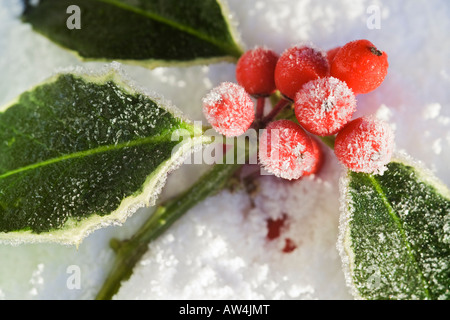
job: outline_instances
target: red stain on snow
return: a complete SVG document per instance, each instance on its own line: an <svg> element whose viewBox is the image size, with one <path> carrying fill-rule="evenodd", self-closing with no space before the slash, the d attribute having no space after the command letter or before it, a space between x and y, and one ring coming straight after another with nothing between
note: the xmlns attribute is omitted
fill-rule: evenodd
<svg viewBox="0 0 450 320"><path fill-rule="evenodd" d="M269 241L275 240L281 236L283 229L287 229L287 221L288 217L285 213L281 218L275 219L270 219L272 218L267 219L267 231L268 229L267 236L266 236ZM285 238L285 245L283 249L282 248L282 252L287 253L294 251L297 247L293 240L289 238Z"/></svg>

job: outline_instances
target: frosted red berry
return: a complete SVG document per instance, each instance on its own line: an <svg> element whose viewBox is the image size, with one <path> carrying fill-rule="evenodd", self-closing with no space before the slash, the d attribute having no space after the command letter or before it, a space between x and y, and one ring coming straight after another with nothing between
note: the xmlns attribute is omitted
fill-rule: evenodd
<svg viewBox="0 0 450 320"><path fill-rule="evenodd" d="M246 132L253 122L255 117L254 104L251 98L244 88L243 88L237 84L229 82L224 82L209 92L203 99L203 112L207 120L216 131L226 136L238 136Z"/></svg>
<svg viewBox="0 0 450 320"><path fill-rule="evenodd" d="M326 55L328 62L331 68L331 65L337 53L340 49L341 48L340 46L331 49L326 52Z"/></svg>
<svg viewBox="0 0 450 320"><path fill-rule="evenodd" d="M312 165L310 169L311 170L306 170L303 174L303 176L307 176L312 175L318 173L321 168L323 164L323 158L324 160L323 152L322 148L319 142L316 138L312 137L311 140L313 148L312 156L313 158Z"/></svg>
<svg viewBox="0 0 450 320"><path fill-rule="evenodd" d="M334 151L339 161L346 167L351 170L356 172L373 173L378 174L383 173L392 156L394 145L394 135L389 125L383 121L370 117L362 117L352 121L336 136Z"/></svg>
<svg viewBox="0 0 450 320"><path fill-rule="evenodd" d="M262 166L269 172L278 177L290 180L299 178L312 169L314 164L314 151L311 139L308 135L299 125L292 121L282 119L270 123L263 132L260 137L259 150L259 158Z"/></svg>
<svg viewBox="0 0 450 320"><path fill-rule="evenodd" d="M344 45L336 54L330 66L330 72L331 76L338 78L346 82L349 87L353 90L355 94L363 93L367 93L377 88L384 80L387 74L388 68L388 57L386 53L379 50L368 40L355 40Z"/></svg>
<svg viewBox="0 0 450 320"><path fill-rule="evenodd" d="M276 89L274 77L275 67L279 57L274 51L261 47L260 47L246 51L240 58L236 67L236 81L251 95L259 97L260 96L267 96L273 93Z"/></svg>
<svg viewBox="0 0 450 320"><path fill-rule="evenodd" d="M295 114L297 119L303 128L309 132L321 136L334 135L339 131L351 120L352 116L356 110L356 100L354 94L350 88L342 81L333 77L323 77L306 83L298 92L295 98Z"/></svg>
<svg viewBox="0 0 450 320"><path fill-rule="evenodd" d="M286 97L292 100L295 98L295 95L302 85L312 80L328 75L329 71L329 65L324 53L314 48L306 46L296 46L288 49L282 54L278 60L275 70L275 81L277 89Z"/></svg>

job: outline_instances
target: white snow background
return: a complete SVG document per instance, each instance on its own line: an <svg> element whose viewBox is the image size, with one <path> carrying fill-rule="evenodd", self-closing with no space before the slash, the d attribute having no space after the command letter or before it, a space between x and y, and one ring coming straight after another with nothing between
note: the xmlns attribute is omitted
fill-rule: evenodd
<svg viewBox="0 0 450 320"><path fill-rule="evenodd" d="M129 281L125 283L115 298L122 299L353 299L346 285L336 244L338 236L339 206L339 179L342 169L331 152L327 151L324 169L315 177L293 182L286 182L269 176L261 179L259 192L253 197L242 191L231 193L225 191L201 203L185 215L164 235L151 245ZM390 1L360 0L228 0L229 11L246 47L265 45L280 53L289 46L306 41L326 50L353 40L366 38L389 55L389 73L383 84L372 93L358 96L358 115L376 114L389 122L395 130L397 149L405 151L428 166L445 184L450 185L450 37L450 3L446 0L404 0ZM115 226L97 231L86 238L79 248L54 244L0 245L0 299L93 299L104 279L113 260L113 254L107 243L113 237L124 238L130 236L150 214L152 210L140 210L122 226ZM80 65L94 69L102 67L103 63L84 63L32 30L30 26L20 22L21 5L19 0L0 0L0 104L5 104L24 91L51 76L57 69ZM193 120L202 120L201 98L214 86L223 81L234 81L234 64L221 64L183 68L160 68L153 70L124 65L123 69L136 83L167 98ZM207 168L198 165L193 168L184 166L171 175L162 195L162 199L183 190ZM266 219L280 217L285 213L288 217L288 226L277 240L267 241ZM71 289L66 285L74 266L80 270L81 288ZM370 17L377 9L381 13L380 28L370 28ZM280 252L288 236L298 247L289 254Z"/></svg>

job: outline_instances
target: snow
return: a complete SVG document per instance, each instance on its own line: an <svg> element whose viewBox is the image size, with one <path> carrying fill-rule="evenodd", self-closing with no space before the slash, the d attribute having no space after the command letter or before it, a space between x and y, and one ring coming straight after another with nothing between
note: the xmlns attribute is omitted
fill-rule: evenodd
<svg viewBox="0 0 450 320"><path fill-rule="evenodd" d="M171 228L168 233L152 244L130 280L125 283L116 299L221 299L353 299L347 287L336 247L339 218L339 180L341 167L330 151L326 150L324 167L317 176L293 182L282 181L272 176L266 176L259 180L257 191L250 194L242 190L232 193L224 192L195 207ZM354 117L373 114L388 121L395 130L397 150L403 150L429 167L445 184L450 185L450 127L450 59L450 44L447 40L450 27L450 6L447 0L401 0L397 1L365 0L256 0L228 0L229 11L238 27L246 47L265 46L281 54L287 47L300 43L311 42L325 51L352 40L366 38L389 55L389 72L383 84L374 92L357 96L358 109ZM78 249L54 244L0 245L0 299L92 299L99 288L113 259L108 243L111 237L127 238L150 216L150 210L140 210L122 226L99 230L87 238ZM98 70L104 67L102 63L82 63L75 57L34 32L16 18L20 13L20 0L1 0L0 5L0 67L0 105L7 103L26 89L48 78L60 68L83 66ZM202 96L223 81L234 81L234 65L222 64L184 68L161 68L150 70L134 66L122 66L127 75L141 86L170 100L192 120L204 120L201 105ZM172 174L161 196L165 198L181 191L208 168L203 165L187 165ZM279 238L271 241L265 240L267 218L279 218L288 215L288 225ZM288 237L298 246L295 250L287 254L281 252ZM72 276L79 276L80 286L69 289L67 280ZM374 7L380 9L379 26L372 17Z"/></svg>
<svg viewBox="0 0 450 320"><path fill-rule="evenodd" d="M337 185L324 180L306 179L303 183L287 184L272 176L266 176L259 182L261 191L253 198L244 193L225 193L207 200L197 207L194 214L187 215L169 231L167 235L150 246L150 251L146 255L130 281L124 286L116 298L121 299L132 297L139 299L156 299L160 298L189 299L300 299L348 297L339 268L330 268L330 264L335 264L338 256L334 249L336 239L334 233L323 232L333 228L338 217L333 213L333 207L338 205L337 200L317 202L322 196L335 194ZM288 215L288 227L277 240L267 241L266 218L279 218L284 214ZM290 255L281 252L288 237L298 246ZM309 261L307 267L304 261ZM223 216L218 220L217 215ZM297 206L300 201L303 205Z"/></svg>

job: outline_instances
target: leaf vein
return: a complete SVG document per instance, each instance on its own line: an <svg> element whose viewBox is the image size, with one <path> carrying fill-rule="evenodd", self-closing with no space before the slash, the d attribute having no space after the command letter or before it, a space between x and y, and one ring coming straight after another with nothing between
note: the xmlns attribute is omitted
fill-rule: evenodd
<svg viewBox="0 0 450 320"><path fill-rule="evenodd" d="M146 17L158 22L168 25L185 33L192 35L200 39L210 43L225 51L234 56L240 56L241 54L240 49L236 48L230 49L228 45L222 41L215 39L208 35L181 23L169 19L155 13L143 10L126 4L115 0L95 0L103 3L118 7L124 10L130 11L140 15L146 16Z"/></svg>
<svg viewBox="0 0 450 320"><path fill-rule="evenodd" d="M46 160L13 170L0 175L0 180L4 179L10 176L20 173L56 163L63 161L77 158L81 158L89 156L106 152L120 150L129 147L134 147L146 144L159 142L168 141L172 131L168 131L168 132L155 136L143 138L125 142L120 144L100 146L96 148L77 152Z"/></svg>
<svg viewBox="0 0 450 320"><path fill-rule="evenodd" d="M372 175L368 174L367 176L374 187L376 191L380 196L389 213L390 216L399 230L403 241L407 249L408 255L411 261L415 266L416 271L417 271L420 278L426 296L431 299L431 296L428 289L426 284L426 280L421 270L415 257L414 251L410 243L403 227L402 222L398 215L393 208L381 186L377 179Z"/></svg>

